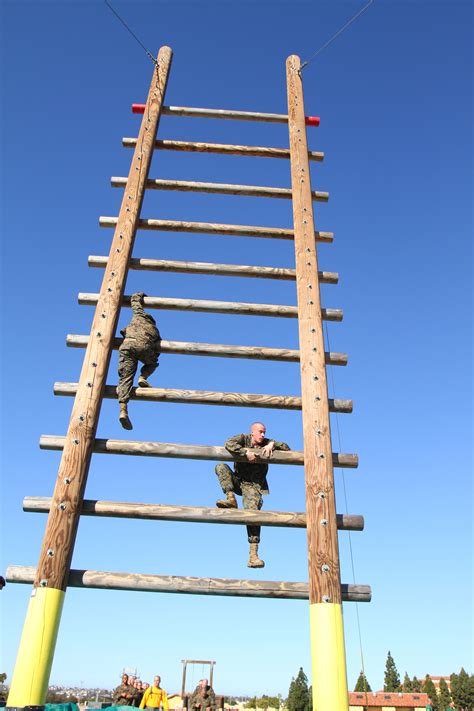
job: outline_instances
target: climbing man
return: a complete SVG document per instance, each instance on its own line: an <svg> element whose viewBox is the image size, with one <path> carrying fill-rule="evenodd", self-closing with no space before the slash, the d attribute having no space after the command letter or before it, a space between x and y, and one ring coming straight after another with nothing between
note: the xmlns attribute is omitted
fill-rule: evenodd
<svg viewBox="0 0 474 711"><path fill-rule="evenodd" d="M217 501L216 506L220 508L238 508L235 494L242 495L244 509L260 510L263 502L262 495L267 495L269 491L266 475L268 471L268 463L261 460L268 460L274 450L290 451L290 447L285 443L265 438L266 428L262 422L255 422L251 425L250 434L240 434L230 438L225 443L225 448L234 456L246 457L247 462L235 461L233 473L228 464L220 463L216 465L215 470L226 499ZM266 564L258 556L258 545L260 541L260 526L247 525L247 530L250 552L248 567L255 568L262 568Z"/></svg>
<svg viewBox="0 0 474 711"><path fill-rule="evenodd" d="M216 703L215 694L207 679L201 679L190 699L189 706L192 710L198 709L201 711L216 711Z"/></svg>
<svg viewBox="0 0 474 711"><path fill-rule="evenodd" d="M155 370L158 366L158 359L160 352L161 337L154 318L145 312L143 306L144 292L133 293L131 300L131 304L133 312L133 317L127 327L121 330L124 339L119 349L119 360L118 369L119 381L117 389L118 400L120 404L120 412L119 419L124 429L131 430L133 426L129 418L127 404L130 398L135 374L140 360L143 364L138 380L138 387L150 387L147 379Z"/></svg>

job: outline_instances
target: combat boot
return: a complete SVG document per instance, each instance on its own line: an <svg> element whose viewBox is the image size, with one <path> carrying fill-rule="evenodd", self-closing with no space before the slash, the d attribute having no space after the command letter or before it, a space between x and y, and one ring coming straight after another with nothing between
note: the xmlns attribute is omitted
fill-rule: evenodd
<svg viewBox="0 0 474 711"><path fill-rule="evenodd" d="M128 414L128 410L127 403L120 403L120 409L119 420L123 428L127 430L132 430L133 426L129 418Z"/></svg>
<svg viewBox="0 0 474 711"><path fill-rule="evenodd" d="M238 504L235 495L233 491L228 491L230 492L226 492L226 500L218 500L215 505L219 508L234 509L238 509Z"/></svg>
<svg viewBox="0 0 474 711"><path fill-rule="evenodd" d="M146 378L142 375L139 375L138 382L138 386L141 387L151 387L149 383Z"/></svg>
<svg viewBox="0 0 474 711"><path fill-rule="evenodd" d="M258 543L250 543L250 555L248 563L248 567L253 568L263 568L265 565L264 561L258 557Z"/></svg>

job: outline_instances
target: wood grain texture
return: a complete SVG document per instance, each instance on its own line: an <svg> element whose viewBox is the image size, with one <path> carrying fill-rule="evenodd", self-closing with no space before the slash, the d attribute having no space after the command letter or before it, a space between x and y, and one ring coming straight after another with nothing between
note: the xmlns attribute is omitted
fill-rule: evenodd
<svg viewBox="0 0 474 711"><path fill-rule="evenodd" d="M226 510L217 508L184 506L144 503L119 502L99 500L86 500L83 503L81 515L90 516L174 521L239 525L257 525L277 527L306 528L306 514L302 512L258 511L241 509L237 510ZM52 499L48 497L30 497L23 498L23 510L27 512L47 513L50 508ZM337 519L338 530L362 531L364 527L364 518L358 515L338 514Z"/></svg>
<svg viewBox="0 0 474 711"><path fill-rule="evenodd" d="M138 258L131 258L128 269L149 271L214 275L287 280L296 280L296 269L261 266L240 265L200 262ZM88 265L93 268L106 268L108 256L89 255L88 260ZM332 272L323 271L319 273L320 283L331 284L338 284L339 274Z"/></svg>
<svg viewBox="0 0 474 711"><path fill-rule="evenodd" d="M236 358L258 360L267 360L287 362L299 362L299 350L252 346L246 346L173 341L161 340L161 352L166 354ZM89 336L77 334L68 334L66 338L67 347L80 348L86 348ZM346 353L326 352L325 359L327 364L343 366L347 365L348 357ZM117 350L122 342L123 338L115 338L113 347Z"/></svg>
<svg viewBox="0 0 474 711"><path fill-rule="evenodd" d="M301 410L301 397L297 396L215 391L147 387L143 388L132 388L131 399L148 402L164 402L184 404L200 404L209 405L294 410ZM54 394L60 396L75 396L79 383L71 382L54 382ZM330 412L351 413L353 409L353 404L351 400L331 399L329 403ZM117 399L116 385L105 385L104 397L108 399Z"/></svg>
<svg viewBox="0 0 474 711"><path fill-rule="evenodd" d="M247 461L244 457L232 457L224 447L203 445L168 443L148 441L119 440L105 439L96 439L93 448L94 453L142 456L219 461ZM267 462L271 464L294 465L302 465L304 461L303 452L297 451L275 451ZM59 450L63 449L66 437L58 435L41 435L40 440L40 448L48 450ZM332 458L334 466L346 468L358 468L358 458L356 454L332 453Z"/></svg>
<svg viewBox="0 0 474 711"><path fill-rule="evenodd" d="M270 304L260 304L211 300L186 299L166 297L146 296L144 300L144 306L151 309L185 311L260 316L287 318L298 318L298 310L296 306ZM329 321L343 321L343 312L339 309L321 309L322 319ZM92 293L78 293L78 303L82 305L95 305L98 301L99 295ZM122 305L130 307L130 296L123 295Z"/></svg>
<svg viewBox="0 0 474 711"><path fill-rule="evenodd" d="M155 149L219 154L252 156L256 157L277 158L290 159L290 149L283 148L250 146L244 145L217 144L213 143L171 140L157 140L155 143ZM324 159L324 152L311 151L307 153L309 160L322 162ZM137 142L136 138L123 137L122 143L124 147L134 148Z"/></svg>
<svg viewBox="0 0 474 711"><path fill-rule="evenodd" d="M275 187L230 184L176 180L156 179L148 179L146 185L147 189L204 193L230 195L237 195L284 199L292 199L292 194L291 189ZM319 202L327 202L329 199L329 193L320 191L312 191L312 199ZM126 177L122 177L112 176L111 181L112 187L125 187L127 179Z"/></svg>
<svg viewBox="0 0 474 711"><path fill-rule="evenodd" d="M79 381L79 386L73 407L53 495L54 503L49 514L34 586L43 585L62 590L66 589L77 529L102 401L102 396L116 330L128 268L128 261L131 256L163 101L173 52L167 47L162 47L159 52L157 64L154 68L144 116L141 124L138 143L133 156L126 189L123 198L107 264L97 304Z"/></svg>
<svg viewBox="0 0 474 711"><path fill-rule="evenodd" d="M302 84L299 57L292 55L287 60L288 121L290 141L295 255L296 260L299 336L305 471L309 583L309 598L311 604L324 602L341 603L341 593L334 485L329 409L324 352L323 321L318 274L318 256L313 237L314 223Z"/></svg>
<svg viewBox="0 0 474 711"><path fill-rule="evenodd" d="M186 577L86 570L70 570L67 587L172 593L242 597L249 597L304 600L308 600L308 584L301 582L275 581ZM369 602L371 598L370 586L343 584L340 593L343 601ZM6 582L30 584L34 580L36 568L24 566L8 566L6 573Z"/></svg>
<svg viewBox="0 0 474 711"><path fill-rule="evenodd" d="M190 221L166 220L148 218L139 220L138 228L145 230L207 234L229 235L234 236L293 240L294 236L293 230L282 228L227 224ZM99 223L100 227L110 228L116 226L118 218L113 216L99 216ZM328 243L332 242L334 236L332 232L314 232L315 241Z"/></svg>

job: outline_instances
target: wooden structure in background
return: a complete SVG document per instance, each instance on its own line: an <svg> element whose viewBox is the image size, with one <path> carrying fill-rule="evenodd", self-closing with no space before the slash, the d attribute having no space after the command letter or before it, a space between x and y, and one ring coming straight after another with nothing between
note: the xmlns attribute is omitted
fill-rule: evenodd
<svg viewBox="0 0 474 711"><path fill-rule="evenodd" d="M44 703L65 591L68 586L197 594L296 599L310 599L313 666L313 708L318 711L347 711L347 695L341 605L342 600L370 601L369 586L340 584L337 530L363 530L362 516L336 514L333 467L357 467L357 455L332 452L329 412L351 413L353 401L328 399L325 365L347 365L347 354L325 352L322 320L342 321L342 310L320 306L320 283L337 284L339 274L318 270L317 242L331 243L334 234L314 230L313 201L327 201L328 193L311 189L309 162L323 160L323 153L307 149L306 124L317 125L319 119L305 117L299 57L287 58L288 115L168 106L163 105L173 52L165 46L159 52L146 105L133 108L143 116L138 138L124 138L123 145L134 149L129 177L112 177L112 186L125 188L119 217L100 217L101 226L115 228L109 256L89 256L90 267L105 269L100 294L80 293L79 303L96 307L90 335L68 335L68 346L87 349L78 383L55 383L55 394L75 397L67 435L42 435L41 448L63 450L53 497L26 497L24 510L49 513L38 567L9 566L7 580L34 585L8 702L9 706L20 707ZM120 309L131 302L124 292L128 269L271 279L293 280L296 284L298 306L229 302L150 296L144 300L148 308L262 316L298 319L300 348L296 350L252 346L162 341L162 353L297 362L301 365L301 396L153 388L133 390L134 399L141 401L302 410L304 452L274 452L272 463L305 465L306 512L238 511L198 507L87 500L84 495L92 453L230 461L233 457L221 446L101 439L95 438L103 398L116 398L115 385L105 383L111 354L122 341L115 336ZM70 569L78 522L81 515L224 524L307 527L309 582L265 581L182 577ZM296 269L151 259L132 256L136 229L294 240ZM145 189L240 195L292 200L294 229L142 218L141 209ZM292 189L157 179L148 175L154 149L255 156L290 160ZM290 148L259 147L156 139L160 114L288 123Z"/></svg>

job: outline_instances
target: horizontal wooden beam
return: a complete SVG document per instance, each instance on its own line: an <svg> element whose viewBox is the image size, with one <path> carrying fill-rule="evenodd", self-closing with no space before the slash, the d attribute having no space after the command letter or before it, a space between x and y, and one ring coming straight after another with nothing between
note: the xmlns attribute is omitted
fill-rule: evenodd
<svg viewBox="0 0 474 711"><path fill-rule="evenodd" d="M298 318L298 310L297 306L235 302L208 300L186 299L149 296L144 298L144 306L150 309L199 312L272 317L289 318ZM343 321L343 312L339 309L321 309L323 321ZM97 304L99 295L95 293L78 293L78 304L91 306ZM130 306L130 296L123 296L122 306Z"/></svg>
<svg viewBox="0 0 474 711"><path fill-rule="evenodd" d="M264 360L286 362L299 362L299 350L291 349L272 348L256 346L245 346L173 341L161 340L161 352L166 354L233 358L257 360ZM68 334L66 338L67 347L80 348L87 348L88 335ZM343 366L347 365L348 357L346 353L326 352L325 357L326 364ZM122 338L115 338L113 345L113 349L118 349L123 340Z"/></svg>
<svg viewBox="0 0 474 711"><path fill-rule="evenodd" d="M292 240L295 236L292 229L254 226L199 222L155 219L148 219L140 219L138 223L138 229L172 232L227 235L231 236L267 238ZM118 217L110 216L99 216L99 223L101 227L111 228L116 226ZM329 243L333 241L333 232L323 232L315 231L315 241Z"/></svg>
<svg viewBox="0 0 474 711"><path fill-rule="evenodd" d="M205 507L197 507L157 504L119 502L99 500L84 500L81 515L90 516L173 521L184 522L227 524L235 525L240 524L278 527L299 528L306 528L306 512L289 512L273 511L233 510ZM337 529L345 531L362 531L364 527L364 517L359 515L337 514ZM23 499L23 510L27 512L47 513L50 508L52 499L48 497L36 497L30 496Z"/></svg>
<svg viewBox="0 0 474 711"><path fill-rule="evenodd" d="M237 155L260 157L290 159L290 149L283 148L222 144L186 141L170 140L155 140L155 149L162 150L169 150L218 154ZM324 160L324 152L308 151L308 156L309 160L320 162ZM125 137L122 140L123 147L134 148L137 142L137 138Z"/></svg>
<svg viewBox="0 0 474 711"><path fill-rule="evenodd" d="M304 600L308 599L308 584L300 582L247 580L150 575L135 573L120 573L85 570L70 570L68 587L173 593L243 597L274 598ZM370 602L371 597L371 586L343 584L341 588L342 601ZM6 573L7 582L28 584L34 581L36 571L35 567L19 566L8 566Z"/></svg>
<svg viewBox="0 0 474 711"><path fill-rule="evenodd" d="M209 405L276 409L295 410L301 410L301 396L293 396L249 393L231 392L223 392L196 390L188 390L150 387L146 388L138 388L132 389L131 398L137 400L152 402L162 402L186 404L205 404ZM75 396L77 391L77 382L54 382L54 394L61 396ZM344 413L351 413L353 409L353 400L329 399L329 408L331 412ZM105 385L104 397L108 399L117 399L116 385Z"/></svg>
<svg viewBox="0 0 474 711"><path fill-rule="evenodd" d="M140 258L131 258L129 265L129 269L148 271L182 273L245 277L287 280L295 280L295 269L260 266L240 265L170 260L164 260ZM88 266L95 268L105 268L108 261L108 256L89 255L88 260ZM318 273L320 283L331 284L337 284L339 277L338 273L322 271Z"/></svg>
<svg viewBox="0 0 474 711"><path fill-rule="evenodd" d="M243 111L237 110L197 108L191 107L186 107L164 106L162 109L162 114L167 115L204 118L257 121L275 123L288 123L288 114ZM305 121L307 126L320 126L320 117L316 116L306 116ZM135 104L132 104L132 112L140 114L144 112L145 104Z"/></svg>
<svg viewBox="0 0 474 711"><path fill-rule="evenodd" d="M272 198L288 199L292 199L292 192L291 188L285 188L245 185L216 183L160 179L147 179L145 188L150 189L172 191L178 191L230 195L237 195ZM311 191L312 199L319 202L327 202L329 199L329 192ZM127 177L122 177L112 176L111 181L112 187L125 187L127 183Z"/></svg>
<svg viewBox="0 0 474 711"><path fill-rule="evenodd" d="M94 445L93 452L104 454L116 454L138 456L150 456L154 457L219 461L247 461L245 457L233 457L223 446L213 446L186 444L168 443L149 441L139 441L104 439L96 439ZM303 451L275 451L268 462L272 464L293 465L304 465ZM59 451L63 449L66 437L57 435L41 435L40 440L40 449ZM358 468L358 458L356 454L332 453L333 466L344 468Z"/></svg>

